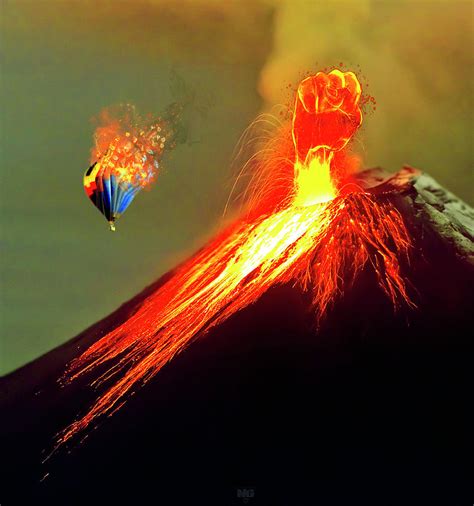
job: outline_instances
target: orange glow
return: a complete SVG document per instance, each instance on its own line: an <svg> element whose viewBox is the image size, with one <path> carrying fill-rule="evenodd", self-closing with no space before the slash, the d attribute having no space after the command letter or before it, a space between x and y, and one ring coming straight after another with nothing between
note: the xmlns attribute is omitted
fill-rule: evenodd
<svg viewBox="0 0 474 506"><path fill-rule="evenodd" d="M293 119L293 136L298 160L306 164L320 151L326 149L333 151L339 151L345 147L362 122L362 116L359 104L361 93L361 86L353 72L342 72L338 70L334 70L328 74L320 72L303 80L298 87Z"/></svg>
<svg viewBox="0 0 474 506"><path fill-rule="evenodd" d="M130 105L123 105L115 109L107 109L102 112L99 119L99 125L94 133L95 145L91 153L91 164L99 162L108 174L116 176L120 182L127 182L137 186L147 187L155 178L159 167L158 161L165 147L166 139L164 132L164 126L160 120L141 118L135 111L134 107Z"/></svg>
<svg viewBox="0 0 474 506"><path fill-rule="evenodd" d="M322 317L336 297L348 289L358 273L367 265L372 266L382 289L396 307L402 300L411 305L399 265L399 258L408 255L410 240L400 214L389 201L360 191L344 194L338 192L331 173L333 157L345 147L362 121L358 105L361 89L354 74L334 71L327 75L320 73L303 81L298 90L293 118L294 172L290 199L281 208L237 221L194 257L181 266L168 281L149 296L129 319L96 342L71 364L64 380L68 382L101 364L114 360L112 367L92 383L97 387L107 380L113 380L85 415L71 424L59 437L58 444L64 443L77 433L85 429L98 417L112 413L124 403L128 392L150 379L197 336L217 325L255 301L274 284L292 283L312 292L316 320Z"/></svg>
<svg viewBox="0 0 474 506"><path fill-rule="evenodd" d="M298 87L294 109L292 134L295 148L295 205L311 205L333 199L336 195L336 189L331 174L331 163L335 152L343 150L362 122L362 117L359 102L361 94L361 87L354 73L334 70L328 74L320 72L303 80Z"/></svg>
<svg viewBox="0 0 474 506"><path fill-rule="evenodd" d="M293 204L296 206L308 206L332 200L336 195L336 190L330 172L330 166L333 154L330 152L328 155L321 158L317 157L312 158L308 164L303 164L297 160L294 167L295 175L295 190ZM317 192L313 189L318 188Z"/></svg>

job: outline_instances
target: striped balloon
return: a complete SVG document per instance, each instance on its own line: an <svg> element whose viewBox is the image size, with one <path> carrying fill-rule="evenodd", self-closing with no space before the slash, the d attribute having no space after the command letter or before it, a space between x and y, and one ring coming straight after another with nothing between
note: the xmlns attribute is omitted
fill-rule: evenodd
<svg viewBox="0 0 474 506"><path fill-rule="evenodd" d="M134 185L128 181L121 180L107 168L103 168L100 162L96 162L84 173L84 188L88 197L104 216L108 220L111 230L115 232L115 222L128 207L142 187L141 185Z"/></svg>

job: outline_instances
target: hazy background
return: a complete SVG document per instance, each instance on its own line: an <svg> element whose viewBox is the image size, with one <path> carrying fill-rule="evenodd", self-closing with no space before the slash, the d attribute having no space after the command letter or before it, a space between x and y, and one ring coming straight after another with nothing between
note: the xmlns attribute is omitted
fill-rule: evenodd
<svg viewBox="0 0 474 506"><path fill-rule="evenodd" d="M302 74L341 62L362 73L377 104L377 111L366 119L359 144L367 166L380 165L395 170L405 162L427 171L472 204L473 8L472 2L288 1L65 1L0 1L1 41L1 326L0 375L8 372L67 340L117 307L205 241L217 226L232 182L230 167L232 151L243 129L259 112L289 99L287 85L297 83ZM135 103L140 111L158 113L175 100L187 103L180 127L180 142L165 163L165 170L150 192L142 192L119 222L117 234L109 233L106 221L86 198L82 186L83 171L87 168L93 129L90 119L105 106L124 101Z"/></svg>

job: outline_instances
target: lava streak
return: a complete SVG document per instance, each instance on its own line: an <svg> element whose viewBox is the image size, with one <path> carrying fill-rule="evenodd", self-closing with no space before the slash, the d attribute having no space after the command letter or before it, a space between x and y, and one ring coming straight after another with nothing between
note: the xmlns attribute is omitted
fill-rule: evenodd
<svg viewBox="0 0 474 506"><path fill-rule="evenodd" d="M280 283L293 283L312 291L316 318L320 318L334 299L348 288L360 270L368 265L373 268L381 287L395 305L403 301L410 303L399 265L399 258L408 254L410 240L400 214L389 202L358 190L344 194L338 190L331 173L334 154L344 149L363 119L359 110L360 86L354 74L336 70L328 74L319 73L303 81L298 88L292 124L294 151L292 199L283 208L236 222L201 251L178 269L170 279L147 298L129 319L96 342L71 364L64 378L67 383L99 365L110 364L110 368L92 383L97 387L106 380L111 382L84 416L71 424L59 437L58 444L63 443L82 430L98 417L114 412L125 402L126 396L133 388L149 380L197 336L217 325L256 300L271 287Z"/></svg>

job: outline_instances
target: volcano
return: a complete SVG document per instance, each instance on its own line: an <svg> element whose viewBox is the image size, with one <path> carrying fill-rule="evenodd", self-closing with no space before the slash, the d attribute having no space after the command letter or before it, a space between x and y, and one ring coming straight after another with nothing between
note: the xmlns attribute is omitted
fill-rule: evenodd
<svg viewBox="0 0 474 506"><path fill-rule="evenodd" d="M110 315L68 342L2 379L2 472L0 490L0 504L78 504L255 505L380 504L462 504L469 500L469 465L473 455L469 445L471 392L470 388L474 287L474 211L429 177L406 168L394 177L377 168L358 175L358 179L373 190L374 199L388 199L402 216L413 242L413 253L400 266L409 282L413 306L396 309L382 292L373 270L365 267L328 309L318 326L314 323L311 295L292 282L272 286L255 301L208 329L141 388L134 390L121 410L96 422L77 438L70 440L45 461L58 434L108 388L107 380L93 389L89 385L98 372L88 370L66 386L57 383L69 364L97 341L132 318L144 301L175 274L171 271ZM106 373L111 365L98 364L98 371Z"/></svg>

